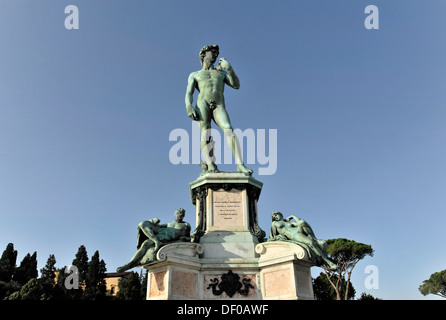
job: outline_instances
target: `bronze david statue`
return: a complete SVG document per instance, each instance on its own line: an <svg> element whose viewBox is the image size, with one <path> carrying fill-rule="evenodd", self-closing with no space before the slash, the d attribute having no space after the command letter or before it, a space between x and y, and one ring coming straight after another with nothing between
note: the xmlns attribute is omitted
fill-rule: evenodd
<svg viewBox="0 0 446 320"><path fill-rule="evenodd" d="M226 107L223 93L225 84L235 89L240 89L240 82L231 64L224 58L220 58L217 67L213 67L219 54L219 45L206 45L201 49L199 53L202 69L194 72L189 75L185 99L187 113L190 118L199 122L201 139L200 146L205 163L202 165L203 173L210 172L219 172L214 160L210 132L212 120L221 128L227 139L227 142L234 156L237 167L237 171L245 174L252 175L252 170L246 167L243 162L238 139L234 133ZM195 108L193 105L193 96L195 89L199 91Z"/></svg>

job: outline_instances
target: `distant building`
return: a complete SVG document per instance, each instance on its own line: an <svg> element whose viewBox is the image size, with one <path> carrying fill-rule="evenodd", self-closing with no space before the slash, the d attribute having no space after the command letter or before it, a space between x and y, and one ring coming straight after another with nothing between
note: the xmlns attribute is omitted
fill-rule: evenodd
<svg viewBox="0 0 446 320"><path fill-rule="evenodd" d="M106 291L106 295L109 296L116 296L116 295L119 290L118 283L119 285L119 280L123 277L131 273L132 272L123 272L119 273L115 272L110 272L112 273L105 273ZM55 283L57 283L58 275L59 277L60 270L56 270L58 271L55 271L55 280L54 278ZM83 283L80 283L79 285L80 289L85 287Z"/></svg>
<svg viewBox="0 0 446 320"><path fill-rule="evenodd" d="M125 272L117 273L119 272L115 272L113 273L107 273L105 274L106 288L106 295L109 296L116 296L116 295L119 290L118 284L120 279L125 276L131 273L132 272Z"/></svg>

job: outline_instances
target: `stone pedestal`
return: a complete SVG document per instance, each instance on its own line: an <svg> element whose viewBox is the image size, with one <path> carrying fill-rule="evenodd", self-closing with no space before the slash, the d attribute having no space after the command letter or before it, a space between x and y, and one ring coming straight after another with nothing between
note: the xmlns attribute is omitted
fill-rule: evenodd
<svg viewBox="0 0 446 320"><path fill-rule="evenodd" d="M144 266L148 271L147 300L185 300L189 299L200 300L261 300L310 300L314 299L310 269L313 265L306 251L300 246L290 242L275 241L256 244L255 250L259 257L248 259L209 259L199 258L204 254L203 245L194 243L175 243L164 246L157 252L157 261L148 265Z"/></svg>
<svg viewBox="0 0 446 320"><path fill-rule="evenodd" d="M191 201L196 205L196 228L193 232L193 241L201 244L204 252L200 255L201 267L201 272L203 279L203 299L261 299L261 294L258 284L258 268L257 261L258 255L255 251L255 245L264 240L265 232L258 227L257 212L257 204L263 184L250 176L240 173L208 173L190 184ZM223 290L219 288L226 288L229 290Z"/></svg>
<svg viewBox="0 0 446 320"><path fill-rule="evenodd" d="M262 295L262 299L277 300L293 300L297 299L304 300L313 300L314 298L310 268L314 265L309 258L305 249L295 243L278 241L260 243L256 247L256 252L260 254L258 262L260 270L260 279Z"/></svg>
<svg viewBox="0 0 446 320"><path fill-rule="evenodd" d="M184 300L191 299L198 300L237 299L261 299L261 293L258 282L259 271L256 259L252 260L236 259L207 259L199 258L199 254L204 254L202 245L194 243L172 243L161 248L157 254L157 261L143 267L148 270L147 300Z"/></svg>
<svg viewBox="0 0 446 320"><path fill-rule="evenodd" d="M256 258L255 245L264 240L265 232L258 227L257 212L257 204L263 184L250 176L240 173L208 173L190 184L191 199L196 208L196 228L192 233L193 241L201 243L205 249L204 258Z"/></svg>
<svg viewBox="0 0 446 320"><path fill-rule="evenodd" d="M263 184L252 177L239 173L207 173L190 184L191 199L196 208L196 228L191 234L193 242L168 244L160 249L157 254L157 261L145 266L148 271L148 280L147 299L245 299L313 299L313 294L310 270L312 264L304 248L289 242L265 242L265 233L258 225L257 203Z"/></svg>
<svg viewBox="0 0 446 320"><path fill-rule="evenodd" d="M201 287L198 282L200 278L199 273L200 268L199 255L203 250L201 245L193 243L180 242L166 245L157 251L157 261L143 267L148 270L147 279L147 300L162 300L195 299L199 299L199 294Z"/></svg>

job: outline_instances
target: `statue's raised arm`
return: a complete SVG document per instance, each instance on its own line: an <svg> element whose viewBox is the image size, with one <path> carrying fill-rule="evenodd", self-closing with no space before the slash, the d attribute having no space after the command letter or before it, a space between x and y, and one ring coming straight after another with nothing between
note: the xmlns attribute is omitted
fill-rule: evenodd
<svg viewBox="0 0 446 320"><path fill-rule="evenodd" d="M230 63L224 58L220 58L216 69L219 70L225 69L226 70L225 79L225 83L231 87L235 89L239 89L240 87L240 83L239 79Z"/></svg>

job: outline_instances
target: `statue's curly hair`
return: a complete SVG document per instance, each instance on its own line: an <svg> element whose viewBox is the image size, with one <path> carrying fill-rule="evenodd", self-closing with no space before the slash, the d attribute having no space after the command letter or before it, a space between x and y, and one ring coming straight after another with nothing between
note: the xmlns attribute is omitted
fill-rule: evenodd
<svg viewBox="0 0 446 320"><path fill-rule="evenodd" d="M206 52L212 50L212 49L216 49L219 53L219 46L217 45L207 45L203 47L202 47L199 53L201 65L203 62L203 60Z"/></svg>
<svg viewBox="0 0 446 320"><path fill-rule="evenodd" d="M177 208L179 209L175 210L175 214L181 214L179 213L185 214L185 209L181 208Z"/></svg>

